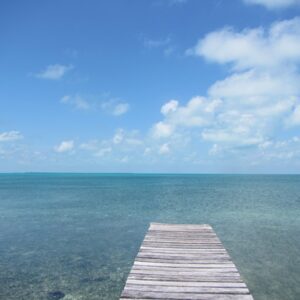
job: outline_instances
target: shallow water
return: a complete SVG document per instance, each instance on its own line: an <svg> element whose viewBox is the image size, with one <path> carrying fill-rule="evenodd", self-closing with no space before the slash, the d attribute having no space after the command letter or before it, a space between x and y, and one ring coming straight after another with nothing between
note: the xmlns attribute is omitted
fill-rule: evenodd
<svg viewBox="0 0 300 300"><path fill-rule="evenodd" d="M263 299L300 299L300 176L296 175L112 175L90 174L1 174L0 179L0 299L62 299L66 300L77 299L118 299L133 261L147 229L149 222L192 223L208 223L212 225L234 260L256 300Z"/></svg>

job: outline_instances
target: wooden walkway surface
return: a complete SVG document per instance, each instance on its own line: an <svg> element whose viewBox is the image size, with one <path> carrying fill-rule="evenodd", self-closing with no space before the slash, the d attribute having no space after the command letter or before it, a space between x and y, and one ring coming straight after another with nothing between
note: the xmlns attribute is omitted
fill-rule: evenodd
<svg viewBox="0 0 300 300"><path fill-rule="evenodd" d="M226 300L253 300L246 285L243 281L236 267L211 226L207 225L183 225L151 223L127 280L126 284L120 299L158 299L187 300L213 299Z"/></svg>

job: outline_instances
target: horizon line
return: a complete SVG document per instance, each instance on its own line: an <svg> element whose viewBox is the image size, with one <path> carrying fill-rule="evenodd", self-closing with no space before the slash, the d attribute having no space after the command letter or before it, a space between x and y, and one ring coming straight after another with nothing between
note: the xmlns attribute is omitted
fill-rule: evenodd
<svg viewBox="0 0 300 300"><path fill-rule="evenodd" d="M201 172L203 173L197 172L97 172L89 171L91 172L79 171L27 171L23 172L19 171L13 172L1 172L0 170L0 175L18 174L22 175L31 174L78 174L111 175L300 175L300 173L251 173L243 172L245 173L237 172L238 173L232 172L233 173L227 172L221 173L213 172Z"/></svg>

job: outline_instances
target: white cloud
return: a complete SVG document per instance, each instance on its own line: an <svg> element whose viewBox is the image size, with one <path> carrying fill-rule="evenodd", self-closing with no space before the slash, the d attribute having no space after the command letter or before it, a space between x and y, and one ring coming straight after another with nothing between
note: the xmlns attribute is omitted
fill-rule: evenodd
<svg viewBox="0 0 300 300"><path fill-rule="evenodd" d="M169 154L170 152L170 148L168 144L169 143L165 143L161 145L159 149L158 153L162 155Z"/></svg>
<svg viewBox="0 0 300 300"><path fill-rule="evenodd" d="M104 94L99 97L93 97L91 96L87 97L83 97L79 95L66 95L62 97L60 101L62 104L66 104L72 106L77 109L82 110L90 110L97 111L101 110L110 115L115 116L119 116L123 115L129 111L130 107L129 103L117 98L113 98L106 100L100 98L107 98L110 94Z"/></svg>
<svg viewBox="0 0 300 300"><path fill-rule="evenodd" d="M104 148L98 149L95 153L94 155L100 157L105 156L105 155L110 153L112 152L112 148L110 147L106 147Z"/></svg>
<svg viewBox="0 0 300 300"><path fill-rule="evenodd" d="M118 156L126 157L128 153L132 154L134 153L138 154L143 152L144 145L144 140L139 138L139 132L135 130L127 131L119 127L115 132L111 138L107 139L98 140L96 139L80 144L79 149L87 151L91 153L96 157L101 157L106 156L111 153L110 159L114 159L121 160Z"/></svg>
<svg viewBox="0 0 300 300"><path fill-rule="evenodd" d="M222 151L221 147L217 144L213 144L213 145L209 151L209 155L213 156L217 155Z"/></svg>
<svg viewBox="0 0 300 300"><path fill-rule="evenodd" d="M300 78L295 72L286 73L282 72L281 74L275 73L269 73L266 71L258 71L252 70L244 73L236 73L223 80L218 81L211 86L208 92L210 97L214 97L222 98L224 105L224 109L229 110L235 110L240 112L240 114L246 112L255 116L258 123L271 123L275 121L278 122L277 118L281 119L285 118L285 115L290 113L297 102L299 102L300 87L298 83Z"/></svg>
<svg viewBox="0 0 300 300"><path fill-rule="evenodd" d="M64 140L66 141L62 141L59 145L54 147L55 152L62 153L72 151L74 148L74 141L72 140Z"/></svg>
<svg viewBox="0 0 300 300"><path fill-rule="evenodd" d="M179 106L179 102L175 100L171 100L164 104L161 109L162 114L165 116L165 119L155 124L152 129L152 133L154 137L158 138L171 136L174 132L176 128L181 127L191 128L194 127L204 127L211 122L216 111L221 104L221 100L209 100L203 97L194 97L184 106Z"/></svg>
<svg viewBox="0 0 300 300"><path fill-rule="evenodd" d="M245 70L253 68L272 68L285 67L300 62L300 18L294 18L294 19L273 23L267 31L262 27L251 29L247 29L240 32L236 32L231 28L225 28L208 34L196 44L194 48L188 49L186 53L203 57L209 61L225 64L231 64L235 70Z"/></svg>
<svg viewBox="0 0 300 300"><path fill-rule="evenodd" d="M230 28L225 28L208 34L198 42L194 48L188 50L186 53L200 56L209 61L229 65L231 74L226 78L215 82L208 90L208 99L222 99L218 110L204 126L201 135L204 140L228 146L248 146L261 145L273 135L275 130L279 129L284 130L284 126L300 126L300 108L298 112L300 104L300 75L298 69L300 61L300 18L295 18L274 23L267 29L261 27L252 29L248 29L238 32Z"/></svg>
<svg viewBox="0 0 300 300"><path fill-rule="evenodd" d="M77 96L66 95L61 98L61 103L66 104L72 105L73 106L77 109L82 110L87 110L91 108L91 104L86 100L80 96L76 95Z"/></svg>
<svg viewBox="0 0 300 300"><path fill-rule="evenodd" d="M232 29L226 28L213 32L204 37L189 53L199 55L207 60L227 66L228 76L212 84L204 97L197 96L185 102L172 99L163 104L160 110L161 118L152 126L148 135L141 137L139 133L118 129L108 138L104 140L93 140L80 144L78 153L90 153L95 161L112 163L146 161L152 166L153 162L159 163L165 161L172 163L177 162L214 160L218 156L232 155L235 161L241 159L250 164L255 164L260 160L288 160L296 157L300 158L299 137L295 136L289 140L277 141L275 137L293 135L293 131L289 131L291 126L300 126L300 78L299 71L300 55L298 51L300 47L299 29L300 19L295 19L274 23L268 29L263 27L244 30L239 32ZM105 98L94 100L90 99L86 103L95 110L103 110L112 115L120 115L128 111L127 103L118 99L111 99L108 94ZM65 96L61 101L68 104L83 106L81 101L76 102L72 96ZM55 150L68 151L63 149L69 147L61 143ZM167 161L163 156L169 154ZM202 151L206 151L207 158Z"/></svg>
<svg viewBox="0 0 300 300"><path fill-rule="evenodd" d="M297 160L294 159L300 159L300 138L297 136L295 136L289 139L274 141L268 141L266 145L262 145L259 149L259 157L261 160L272 161L276 163L282 164L285 161L291 161L294 165Z"/></svg>
<svg viewBox="0 0 300 300"><path fill-rule="evenodd" d="M178 107L179 102L176 100L171 100L165 104L161 107L161 112L163 115L167 115L168 113L176 111Z"/></svg>
<svg viewBox="0 0 300 300"><path fill-rule="evenodd" d="M146 147L144 150L144 155L146 156L151 154L152 152L152 151L151 147Z"/></svg>
<svg viewBox="0 0 300 300"><path fill-rule="evenodd" d="M62 78L66 73L72 69L73 69L73 66L71 65L66 66L68 65L53 64L55 65L51 65L47 66L45 70L35 75L37 78L54 80L58 80Z"/></svg>
<svg viewBox="0 0 300 300"><path fill-rule="evenodd" d="M115 134L113 138L113 143L116 144L120 144L124 139L124 130L122 129L118 129Z"/></svg>
<svg viewBox="0 0 300 300"><path fill-rule="evenodd" d="M112 114L115 116L119 116L124 114L128 112L129 108L129 104L127 103L119 103L115 105L112 111Z"/></svg>
<svg viewBox="0 0 300 300"><path fill-rule="evenodd" d="M85 143L80 144L79 147L80 149L90 151L96 151L98 148L98 142L95 138L94 140L89 141Z"/></svg>
<svg viewBox="0 0 300 300"><path fill-rule="evenodd" d="M155 138L168 137L172 134L174 129L173 126L167 123L160 121L154 125L153 130L152 128L153 135Z"/></svg>
<svg viewBox="0 0 300 300"><path fill-rule="evenodd" d="M264 6L269 9L278 9L285 8L300 4L300 0L245 0L243 1L247 4L261 5Z"/></svg>
<svg viewBox="0 0 300 300"><path fill-rule="evenodd" d="M126 131L122 128L118 128L115 132L115 133L112 139L108 141L109 143L114 145L116 147L120 147L125 151L138 148L143 145L144 141L140 138L139 133L138 131L134 130L130 131Z"/></svg>
<svg viewBox="0 0 300 300"><path fill-rule="evenodd" d="M235 110L235 111L226 110L217 116L214 122L210 127L206 128L202 131L202 139L216 143L218 143L233 146L243 146L256 145L260 143L264 140L263 135L267 130L268 128L265 123L260 121L256 115L252 113L248 113Z"/></svg>
<svg viewBox="0 0 300 300"><path fill-rule="evenodd" d="M214 98L225 98L231 101L239 101L256 104L257 103L262 104L264 101L280 97L280 98L289 97L292 95L296 95L300 93L300 77L295 72L281 72L279 77L266 71L259 71L251 70L243 73L236 73L226 78L226 79L215 82L209 89L208 94Z"/></svg>
<svg viewBox="0 0 300 300"><path fill-rule="evenodd" d="M121 158L120 161L122 163L127 163L129 161L129 157L127 156L125 156Z"/></svg>
<svg viewBox="0 0 300 300"><path fill-rule="evenodd" d="M289 127L295 126L299 126L300 124L300 104L297 104L299 105L295 106L290 116L287 117L286 121L286 125Z"/></svg>
<svg viewBox="0 0 300 300"><path fill-rule="evenodd" d="M114 116L119 116L123 115L129 111L130 107L129 103L127 103L121 100L117 99L110 99L110 100L102 102L101 107L105 112Z"/></svg>
<svg viewBox="0 0 300 300"><path fill-rule="evenodd" d="M6 132L0 133L0 142L10 142L22 139L23 137L19 131L10 131Z"/></svg>

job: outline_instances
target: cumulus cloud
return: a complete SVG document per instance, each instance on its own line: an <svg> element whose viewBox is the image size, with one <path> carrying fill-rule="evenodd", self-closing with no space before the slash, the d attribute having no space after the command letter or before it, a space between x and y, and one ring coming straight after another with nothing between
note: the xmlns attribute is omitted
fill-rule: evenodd
<svg viewBox="0 0 300 300"><path fill-rule="evenodd" d="M208 93L211 97L218 98L222 97L235 102L239 101L256 104L258 101L261 105L264 100L271 100L275 97L285 98L292 95L296 95L300 93L300 76L294 72L281 72L279 76L275 76L271 73L267 71L257 71L253 69L249 71L241 73L236 73L222 80L216 82L209 88Z"/></svg>
<svg viewBox="0 0 300 300"><path fill-rule="evenodd" d="M291 115L286 118L286 125L289 127L295 126L299 126L300 124L300 104L299 104L295 106L291 114Z"/></svg>
<svg viewBox="0 0 300 300"><path fill-rule="evenodd" d="M300 17L274 23L268 28L262 27L236 31L231 28L224 28L208 34L186 53L199 56L206 60L227 66L228 74L225 78L218 80L209 87L206 96L195 96L184 104L172 98L161 106L161 118L152 127L150 132L152 139L157 141L157 146L154 141L144 152L148 155L152 152L148 149L157 149L158 154L170 154L170 148L175 149L179 146L183 147L196 144L199 146L208 143L212 143L208 153L209 157L222 156L229 154L237 155L237 151L251 151L256 153L257 158L264 152L279 145L273 138L279 134L283 134L293 126L300 126L300 76L299 72L300 56ZM277 151L277 157L284 157L283 152ZM291 141L286 145L292 145ZM185 143L181 142L185 139Z"/></svg>
<svg viewBox="0 0 300 300"><path fill-rule="evenodd" d="M116 144L120 144L124 139L125 133L123 129L117 129L113 137L113 143Z"/></svg>
<svg viewBox="0 0 300 300"><path fill-rule="evenodd" d="M209 151L209 155L213 156L217 155L222 151L221 147L217 144L213 144L213 145Z"/></svg>
<svg viewBox="0 0 300 300"><path fill-rule="evenodd" d="M236 70L245 70L253 68L271 68L286 67L286 65L292 65L300 62L300 18L296 18L274 23L267 30L261 27L252 29L248 29L238 32L231 28L225 28L208 34L202 39L192 48L187 50L187 54L201 56L210 61L222 64L230 64Z"/></svg>
<svg viewBox="0 0 300 300"><path fill-rule="evenodd" d="M125 114L129 111L130 107L129 103L123 101L118 99L110 99L110 100L102 102L101 107L105 112L114 116L120 116Z"/></svg>
<svg viewBox="0 0 300 300"><path fill-rule="evenodd" d="M115 116L119 116L124 114L128 112L129 108L129 104L127 103L119 103L117 104L116 104L112 110L112 114Z"/></svg>
<svg viewBox="0 0 300 300"><path fill-rule="evenodd" d="M168 137L173 133L174 129L173 125L169 124L165 122L159 121L161 122L156 123L153 128L153 135L155 138Z"/></svg>
<svg viewBox="0 0 300 300"><path fill-rule="evenodd" d="M53 80L58 80L62 78L66 73L74 68L72 65L67 65L55 64L53 65L48 65L46 68L46 69L35 75L37 78Z"/></svg>
<svg viewBox="0 0 300 300"><path fill-rule="evenodd" d="M280 122L277 118L281 119L285 118L288 113L289 115L299 100L300 89L298 83L299 81L299 76L295 73L268 73L267 71L259 72L252 70L247 72L234 74L223 80L218 81L212 85L208 91L209 96L222 98L224 104L224 108L226 111L235 110L241 114L246 113L255 116L256 122L261 124L265 123Z"/></svg>
<svg viewBox="0 0 300 300"><path fill-rule="evenodd" d="M68 95L66 95L61 98L61 103L70 105L76 108L76 109L83 110L87 110L91 108L91 104L86 100L80 96L78 95L74 96Z"/></svg>
<svg viewBox="0 0 300 300"><path fill-rule="evenodd" d="M293 159L299 159L300 157L300 140L299 136L293 136L293 137L285 140L269 141L266 142L268 143L262 144L259 148L259 152L258 156L260 160L261 159L268 161L272 161L281 163L285 161L290 161Z"/></svg>
<svg viewBox="0 0 300 300"><path fill-rule="evenodd" d="M170 152L170 148L168 143L165 143L161 145L159 149L158 153L162 155L169 154Z"/></svg>
<svg viewBox="0 0 300 300"><path fill-rule="evenodd" d="M226 78L216 81L208 90L208 99L219 99L218 109L203 125L201 136L203 140L212 142L216 145L247 146L261 145L269 139L274 133L275 129L283 130L288 127L300 125L300 76L298 67L300 62L300 17L273 23L268 29L262 27L243 30L239 32L227 27L207 34L203 39L199 40L195 47L187 50L187 54L199 56L208 61L229 66L229 74ZM213 148L212 153L218 153Z"/></svg>
<svg viewBox="0 0 300 300"><path fill-rule="evenodd" d="M257 122L256 116L252 114L248 113L242 113L238 111L226 111L217 117L214 125L210 126L209 128L205 128L202 132L202 139L216 143L234 146L244 146L257 145L264 140L263 135L266 129L264 124Z"/></svg>
<svg viewBox="0 0 300 300"><path fill-rule="evenodd" d="M23 137L19 131L7 131L9 132L4 132L0 133L0 142L10 142L22 139Z"/></svg>
<svg viewBox="0 0 300 300"><path fill-rule="evenodd" d="M144 142L139 136L139 132L134 130L130 131L127 131L122 128L117 128L113 135L110 139L98 140L96 139L80 144L79 149L91 152L94 156L98 157L102 157L111 153L115 155L122 155L123 157L128 153L141 152L141 147L143 147Z"/></svg>
<svg viewBox="0 0 300 300"><path fill-rule="evenodd" d="M102 157L112 152L112 148L110 147L104 147L106 148L101 148L97 150L94 154L94 155L98 157Z"/></svg>
<svg viewBox="0 0 300 300"><path fill-rule="evenodd" d="M300 4L300 0L245 0L243 1L247 4L260 5L264 6L268 9L278 9L285 8Z"/></svg>
<svg viewBox="0 0 300 300"><path fill-rule="evenodd" d="M186 128L199 127L204 127L210 123L213 119L216 111L220 105L222 101L216 99L214 100L210 100L203 97L193 97L187 104L183 106L179 106L179 102L176 100L171 100L164 104L161 109L161 112L165 117L163 121L158 122L153 126L152 131L153 136L157 138L166 137L171 136L176 129L182 127Z"/></svg>
<svg viewBox="0 0 300 300"><path fill-rule="evenodd" d="M62 153L69 152L73 150L74 148L74 141L72 140L66 140L64 141L63 141L58 145L54 147L55 152Z"/></svg>
<svg viewBox="0 0 300 300"><path fill-rule="evenodd" d="M167 115L171 112L173 112L177 110L179 102L176 100L171 100L169 101L161 107L161 112L163 115Z"/></svg>
<svg viewBox="0 0 300 300"><path fill-rule="evenodd" d="M102 111L113 116L120 116L125 114L129 111L130 107L129 103L126 102L121 99L115 98L108 98L110 94L104 94L98 97L88 96L84 97L80 95L66 95L61 98L60 101L63 104L69 105L79 110L83 110Z"/></svg>

